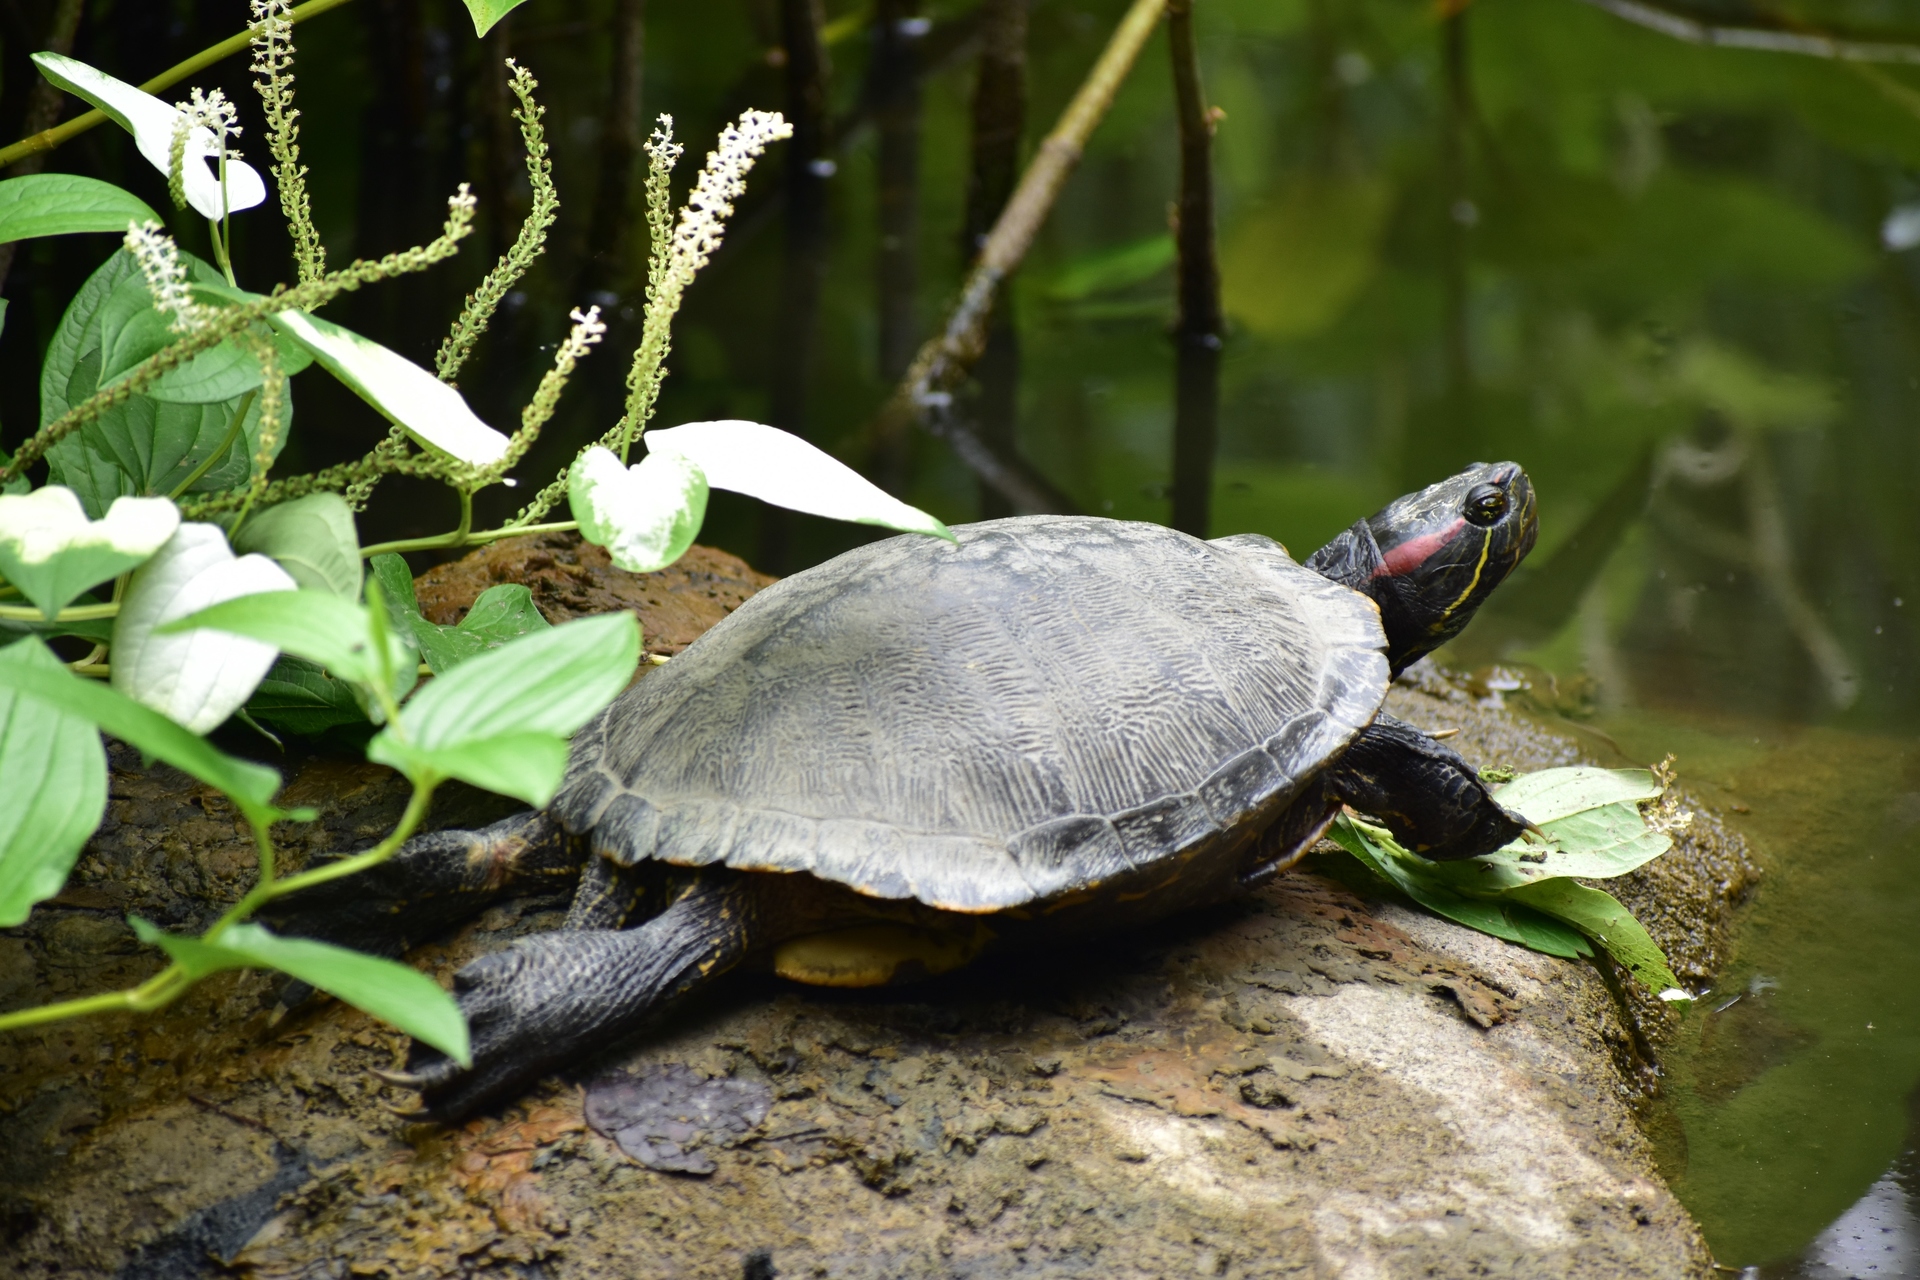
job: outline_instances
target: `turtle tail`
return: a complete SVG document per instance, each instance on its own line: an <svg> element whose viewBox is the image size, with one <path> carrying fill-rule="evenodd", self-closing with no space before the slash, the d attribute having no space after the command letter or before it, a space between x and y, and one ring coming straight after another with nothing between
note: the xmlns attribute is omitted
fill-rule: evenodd
<svg viewBox="0 0 1920 1280"><path fill-rule="evenodd" d="M471 1031L470 1067L416 1041L405 1072L376 1072L383 1080L421 1092L421 1108L407 1115L453 1123L493 1101L523 1092L534 1080L565 1064L577 1062L637 1028L678 999L728 970L747 953L754 930L753 896L743 876L720 867L682 873L664 911L630 929L575 929L517 939L503 950L472 961L454 976L454 992Z"/></svg>

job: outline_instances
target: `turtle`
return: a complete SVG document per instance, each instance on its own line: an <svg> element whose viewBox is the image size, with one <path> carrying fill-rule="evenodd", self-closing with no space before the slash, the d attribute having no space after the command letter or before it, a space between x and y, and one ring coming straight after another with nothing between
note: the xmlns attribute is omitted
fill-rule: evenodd
<svg viewBox="0 0 1920 1280"><path fill-rule="evenodd" d="M1391 679L1456 634L1535 541L1535 495L1521 466L1478 463L1359 520L1302 563L1262 534L1203 539L1154 524L1080 516L1024 516L955 527L953 542L910 534L873 542L764 588L677 656L633 684L574 738L564 782L550 805L477 830L421 834L379 868L284 898L273 922L288 931L394 954L492 902L570 880L573 898L563 929L521 937L461 968L453 984L473 1037L470 1068L421 1043L386 1081L420 1092L417 1115L452 1123L641 1028L669 1006L742 964L830 987L878 985L948 971L989 950L1134 927L1248 891L1300 858L1346 805L1382 821L1403 843L1433 859L1469 858L1506 845L1530 829L1450 746L1381 712Z"/></svg>

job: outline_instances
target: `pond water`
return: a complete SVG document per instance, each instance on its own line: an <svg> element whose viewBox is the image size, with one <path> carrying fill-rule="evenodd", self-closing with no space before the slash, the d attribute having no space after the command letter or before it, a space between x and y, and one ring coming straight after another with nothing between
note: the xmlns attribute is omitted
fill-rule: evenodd
<svg viewBox="0 0 1920 1280"><path fill-rule="evenodd" d="M1541 539L1530 566L1447 658L1467 666L1514 663L1589 740L1629 761L1676 755L1685 784L1726 808L1768 869L1729 966L1668 1056L1661 1163L1723 1262L1771 1277L1920 1276L1920 1161L1914 1154L1920 1058L1920 742L1920 500L1920 71L1920 20L1871 0L1675 3L1669 17L1882 42L1891 62L1704 46L1624 20L1606 0L1201 0L1197 21L1207 96L1222 109L1214 148L1227 337L1210 530L1271 532L1303 555L1358 516L1475 458L1521 460L1541 493ZM1007 5L884 0L894 48L916 50L918 78L874 52L872 7L834 0L824 6L828 129L805 196L781 198L783 158L770 159L680 323L659 423L734 416L771 421L875 467L944 519L967 520L997 508L943 444L921 435L890 455L867 448L866 428L910 350L937 327L961 274L977 22ZM426 239L456 181L475 180L483 228L453 267L342 299L334 317L427 363L460 296L510 236L527 194L489 67L510 51L542 77L563 211L552 252L512 298L462 385L482 414L504 425L531 388L572 304L599 300L615 323L522 476L544 477L617 410L645 253L593 221L620 116L609 112L611 32L635 0L534 1L483 42L449 0L366 3L300 27L302 100L317 219L336 263ZM1086 510L1162 522L1172 515L1172 201L1178 169L1168 56L1163 35L1149 46L1015 282L995 371L960 407ZM806 5L653 6L645 24L644 112L672 111L693 155L738 108L788 103L781 17ZM36 243L15 262L0 358L0 422L32 421L37 360L65 299L107 251L98 237ZM1024 133L1029 151L1078 83L1124 7L1115 0L1031 0ZM84 22L75 54L135 81L228 33L235 14L122 5ZM846 527L764 513L718 495L707 537L779 571L824 559L861 536ZM357 456L381 431L371 413L334 385L306 377L283 473ZM454 523L446 496L394 480L370 513L368 538L430 534ZM162 208L166 197L120 136L101 129L57 154L54 166L122 180ZM245 285L285 278L284 243L265 219L242 224L235 250ZM10 34L0 119L19 120L30 75ZM238 62L208 74L243 103L248 143L262 135ZM907 86L873 111L872 89Z"/></svg>

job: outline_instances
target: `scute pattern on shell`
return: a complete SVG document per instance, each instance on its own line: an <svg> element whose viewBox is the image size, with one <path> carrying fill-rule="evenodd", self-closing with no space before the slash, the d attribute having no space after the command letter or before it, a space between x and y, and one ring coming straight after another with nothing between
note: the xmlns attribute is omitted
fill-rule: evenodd
<svg viewBox="0 0 1920 1280"><path fill-rule="evenodd" d="M1372 602L1297 565L1271 540L1247 534L1210 543L1154 525L1077 517L1026 517L958 527L958 546L912 535L871 544L764 589L664 668L642 680L580 734L554 812L603 857L811 873L881 898L914 898L949 910L990 911L1048 898L1174 855L1274 815L1375 716L1388 684L1384 636Z"/></svg>

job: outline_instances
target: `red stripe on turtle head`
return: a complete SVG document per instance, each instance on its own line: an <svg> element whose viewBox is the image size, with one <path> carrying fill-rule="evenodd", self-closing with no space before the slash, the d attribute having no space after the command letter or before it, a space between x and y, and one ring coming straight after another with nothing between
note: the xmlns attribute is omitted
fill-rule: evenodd
<svg viewBox="0 0 1920 1280"><path fill-rule="evenodd" d="M1456 517L1451 523L1438 531L1417 536L1400 543L1384 554L1381 565L1374 570L1373 578L1401 576L1418 569L1437 551L1451 542L1468 524L1463 517Z"/></svg>

